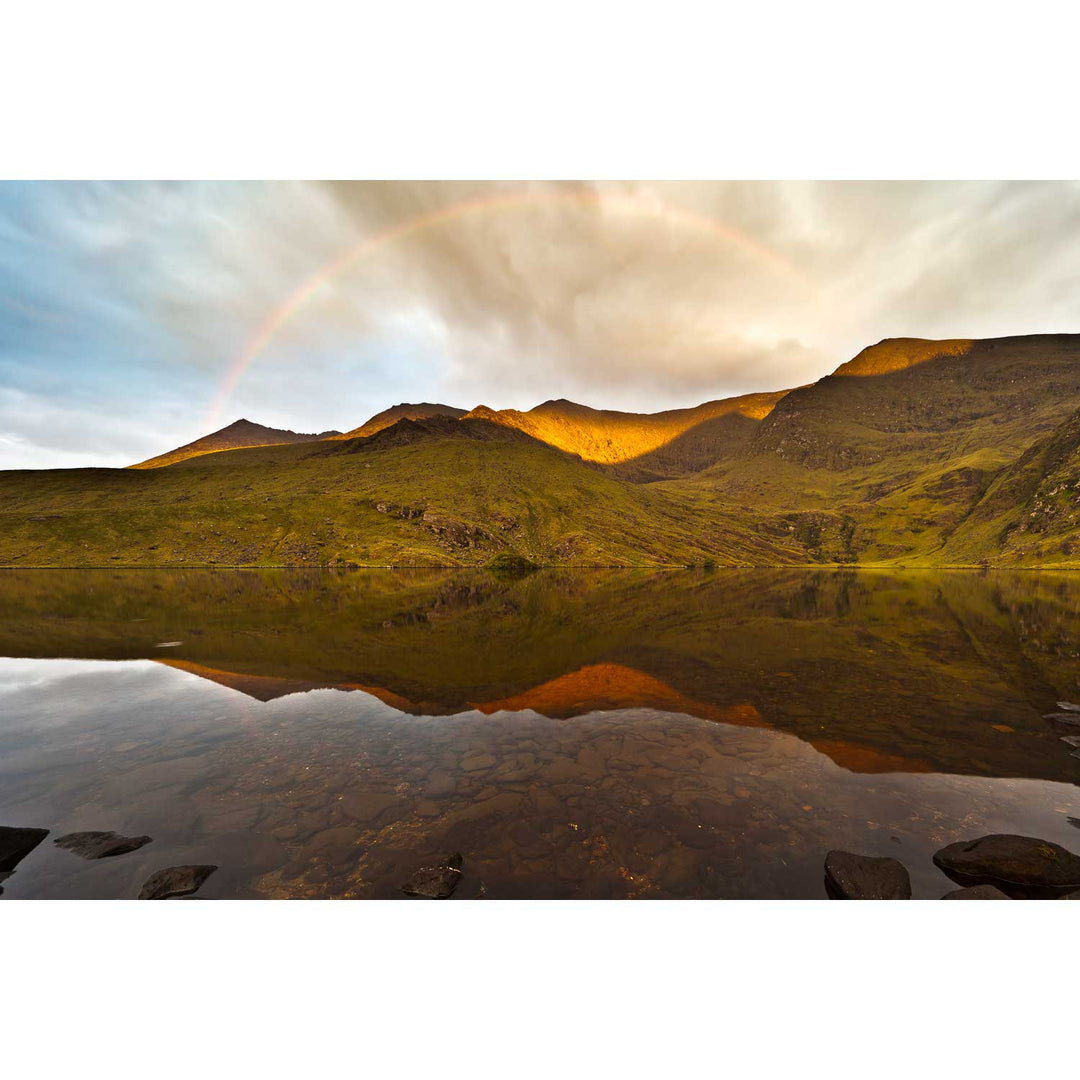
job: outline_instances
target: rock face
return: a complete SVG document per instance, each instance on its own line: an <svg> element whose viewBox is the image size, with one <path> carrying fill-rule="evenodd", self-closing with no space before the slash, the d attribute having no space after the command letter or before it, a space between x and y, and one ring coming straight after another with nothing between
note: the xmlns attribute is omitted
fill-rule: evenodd
<svg viewBox="0 0 1080 1080"><path fill-rule="evenodd" d="M941 898L948 900L1011 900L1009 896L993 885L984 884L951 891Z"/></svg>
<svg viewBox="0 0 1080 1080"><path fill-rule="evenodd" d="M90 860L118 856L138 849L153 840L148 836L126 837L114 832L85 831L68 834L55 840L56 845L81 857Z"/></svg>
<svg viewBox="0 0 1080 1080"><path fill-rule="evenodd" d="M428 899L445 899L453 893L462 877L463 858L459 853L455 853L442 864L418 868L401 887L401 891L408 895Z"/></svg>
<svg viewBox="0 0 1080 1080"><path fill-rule="evenodd" d="M908 872L901 862L891 858L863 856L843 851L833 850L828 853L825 862L825 888L831 899L876 900L911 899L911 886Z"/></svg>
<svg viewBox="0 0 1080 1080"><path fill-rule="evenodd" d="M1058 896L1080 888L1080 857L1052 842L1035 838L1009 834L993 834L971 841L963 841L949 845L936 853L933 858L935 864L957 883L963 885L992 884L1014 897L1039 897Z"/></svg>
<svg viewBox="0 0 1080 1080"><path fill-rule="evenodd" d="M214 865L183 865L164 869L154 873L144 884L137 899L145 900L166 899L172 897L189 895L197 891L209 876L218 868Z"/></svg>
<svg viewBox="0 0 1080 1080"><path fill-rule="evenodd" d="M49 834L47 829L5 827L0 826L0 873L12 872L19 862L35 848Z"/></svg>

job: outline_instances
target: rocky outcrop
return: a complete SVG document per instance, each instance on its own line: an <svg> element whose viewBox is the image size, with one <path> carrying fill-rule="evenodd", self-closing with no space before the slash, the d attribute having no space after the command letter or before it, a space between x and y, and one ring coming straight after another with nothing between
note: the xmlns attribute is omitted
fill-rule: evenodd
<svg viewBox="0 0 1080 1080"><path fill-rule="evenodd" d="M834 849L827 854L825 862L825 885L828 895L833 899L864 900L891 900L910 899L912 894L909 874L903 864L893 858L863 856Z"/></svg>
<svg viewBox="0 0 1080 1080"><path fill-rule="evenodd" d="M114 832L104 831L86 831L68 834L54 840L56 845L85 859L92 860L117 856L134 851L151 842L152 838L144 835L133 837L123 836Z"/></svg>
<svg viewBox="0 0 1080 1080"><path fill-rule="evenodd" d="M1059 845L1043 839L1010 834L993 834L970 841L962 841L946 846L933 856L934 863L953 880L962 885L993 884L1012 897L1033 898L1058 896L1080 889L1080 858Z"/></svg>
<svg viewBox="0 0 1080 1080"><path fill-rule="evenodd" d="M154 873L143 885L138 897L141 900L155 900L194 894L218 867L214 865L182 865L167 868Z"/></svg>

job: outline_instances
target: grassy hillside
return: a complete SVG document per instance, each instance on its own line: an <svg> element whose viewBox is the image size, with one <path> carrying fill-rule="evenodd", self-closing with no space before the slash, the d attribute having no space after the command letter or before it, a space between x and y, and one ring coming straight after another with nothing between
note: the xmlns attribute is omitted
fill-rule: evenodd
<svg viewBox="0 0 1080 1080"><path fill-rule="evenodd" d="M60 470L0 473L0 565L30 566L145 565L481 565L503 551L539 562L613 565L715 562L719 564L788 563L801 559L793 544L755 536L731 515L699 515L663 491L624 482L521 433L480 420L401 421L368 439L267 447L192 458L163 470Z"/></svg>
<svg viewBox="0 0 1080 1080"><path fill-rule="evenodd" d="M813 538L820 557L833 561L923 564L1080 565L1077 556L1077 492L1062 479L1053 497L1062 508L1051 529L1055 543L1007 544L1001 530L972 531L967 521L986 494L1005 483L998 513L1016 514L1023 499L1019 488L1004 479L1031 448L1049 438L1080 406L1080 336L1043 335L972 342L888 341L865 351L837 374L786 395L756 429L742 452L696 475L664 485L705 512L720 506L740 506L744 518Z"/></svg>

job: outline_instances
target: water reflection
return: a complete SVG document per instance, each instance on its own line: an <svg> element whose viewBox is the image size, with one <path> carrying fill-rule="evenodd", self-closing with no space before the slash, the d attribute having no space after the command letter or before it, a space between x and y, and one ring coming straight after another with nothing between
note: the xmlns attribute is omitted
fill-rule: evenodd
<svg viewBox="0 0 1080 1080"><path fill-rule="evenodd" d="M5 896L134 896L150 873L174 863L218 865L199 896L393 896L417 866L460 850L470 882L492 897L820 897L823 853L833 846L901 858L911 871L916 896L940 896L951 887L929 858L951 840L997 831L1029 833L1080 849L1079 762L1047 713L1058 699L1080 698L1080 579L1069 575L884 572L545 572L517 581L445 572L25 572L0 574L0 676L0 823L53 830L4 883ZM55 847L52 838L85 829L154 836L153 843L117 858L87 862Z"/></svg>

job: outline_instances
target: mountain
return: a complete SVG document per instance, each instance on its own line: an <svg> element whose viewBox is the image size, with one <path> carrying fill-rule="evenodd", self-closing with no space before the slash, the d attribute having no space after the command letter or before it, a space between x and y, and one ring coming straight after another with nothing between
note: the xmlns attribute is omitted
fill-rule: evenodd
<svg viewBox="0 0 1080 1080"><path fill-rule="evenodd" d="M243 419L239 419L230 425L185 445L129 467L133 469L155 469L195 457L227 450L259 446L316 441L339 435L337 431L328 431L316 434L307 434L272 428Z"/></svg>
<svg viewBox="0 0 1080 1080"><path fill-rule="evenodd" d="M800 537L810 556L824 561L942 563L1000 562L1039 565L1039 545L1018 549L1003 544L1001 536L983 531L977 544L951 542L983 498L1032 447L1049 437L1080 407L1080 335L1036 335L975 341L898 339L879 342L813 385L789 392L758 426L741 454L674 484L695 501L740 505L770 533L775 527ZM1063 516L1060 521L1062 550L1044 552L1052 565L1072 558L1070 533L1077 532L1077 521Z"/></svg>
<svg viewBox="0 0 1080 1080"><path fill-rule="evenodd" d="M511 410L495 411L481 405L469 413L468 418L480 418L519 430L587 461L611 465L637 461L646 466L657 463L648 457L671 447L676 440L707 422L728 418L731 423L723 428L732 442L739 442L737 431L750 430L770 412L787 391L778 391L710 401L695 407L648 414L598 410L563 399L547 401L526 412ZM681 458L677 452L664 459L673 464ZM686 455L691 461L701 458L690 450Z"/></svg>
<svg viewBox="0 0 1080 1080"><path fill-rule="evenodd" d="M877 343L810 386L654 414L630 414L553 400L526 412L474 409L377 424L373 434L345 438L300 436L251 425L209 447L205 439L135 469L0 472L0 565L479 565L505 553L548 564L609 565L701 564L766 566L807 564L1080 566L1080 335L1035 335L985 340L892 339ZM251 437L280 444L239 447Z"/></svg>
<svg viewBox="0 0 1080 1080"><path fill-rule="evenodd" d="M466 411L444 404L422 403L401 403L374 415L361 426L343 434L333 433L330 437L338 439L348 439L371 436L403 419L418 420L440 417L458 418L466 415Z"/></svg>

